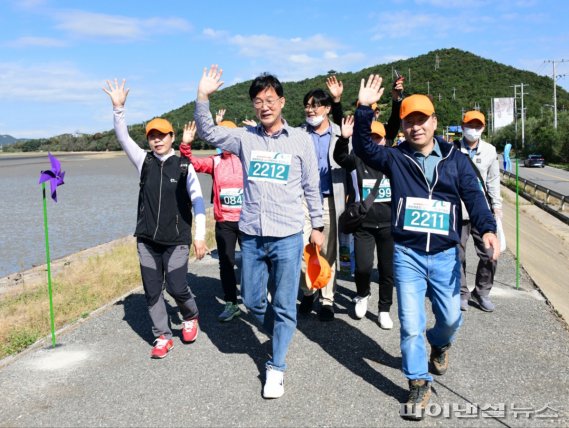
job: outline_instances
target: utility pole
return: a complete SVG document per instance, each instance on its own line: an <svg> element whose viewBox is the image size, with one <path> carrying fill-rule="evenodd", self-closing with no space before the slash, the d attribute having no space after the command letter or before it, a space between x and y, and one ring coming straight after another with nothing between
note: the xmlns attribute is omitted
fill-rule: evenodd
<svg viewBox="0 0 569 428"><path fill-rule="evenodd" d="M556 78L558 77L556 74L556 63L560 63L567 62L567 60L563 59L561 60L547 60L543 62L548 63L552 63L553 67L552 80L553 78L553 94L554 116L554 129L557 129L557 106L556 85Z"/></svg>
<svg viewBox="0 0 569 428"><path fill-rule="evenodd" d="M524 118L525 120L524 100L524 83L520 83L521 91L521 112L522 130L521 139L522 137L521 143L522 141L522 150L524 149L525 141L525 123ZM525 86L530 86L526 84Z"/></svg>
<svg viewBox="0 0 569 428"><path fill-rule="evenodd" d="M435 61L435 65L434 69L435 71L439 69L440 65L440 59L438 55L437 53Z"/></svg>
<svg viewBox="0 0 569 428"><path fill-rule="evenodd" d="M408 79L409 79L408 83L410 86L411 82L411 70L412 69L408 68Z"/></svg>
<svg viewBox="0 0 569 428"><path fill-rule="evenodd" d="M517 90L520 85L512 85L511 87L515 88L514 89L514 114L515 134L515 144L516 154L517 152L517 125L517 115L518 117L517 110Z"/></svg>
<svg viewBox="0 0 569 428"><path fill-rule="evenodd" d="M430 94L430 81L427 81L428 91L429 96Z"/></svg>
<svg viewBox="0 0 569 428"><path fill-rule="evenodd" d="M453 94L452 99L455 100L456 100L456 88L453 87Z"/></svg>
<svg viewBox="0 0 569 428"><path fill-rule="evenodd" d="M491 120L490 125L491 123L490 129L492 136L494 133L494 115L493 102L493 98L491 98L490 101L490 118Z"/></svg>

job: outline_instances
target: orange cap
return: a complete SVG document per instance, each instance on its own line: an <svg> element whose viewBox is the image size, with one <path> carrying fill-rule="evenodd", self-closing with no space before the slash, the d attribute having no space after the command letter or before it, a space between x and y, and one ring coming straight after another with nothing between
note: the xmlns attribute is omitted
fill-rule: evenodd
<svg viewBox="0 0 569 428"><path fill-rule="evenodd" d="M237 126L234 122L227 120L221 122L217 125L231 128L237 128Z"/></svg>
<svg viewBox="0 0 569 428"><path fill-rule="evenodd" d="M376 121L372 121L371 126L371 132L372 134L376 134L382 137L385 137L386 133L384 125L380 122Z"/></svg>
<svg viewBox="0 0 569 428"><path fill-rule="evenodd" d="M403 119L407 116L413 113L418 112L425 114L426 116L430 116L435 113L434 106L432 102L427 96L419 94L415 94L405 98L401 103L400 112L400 118Z"/></svg>
<svg viewBox="0 0 569 428"><path fill-rule="evenodd" d="M468 123L472 121L476 120L480 121L485 127L485 118L484 114L479 111L475 110L473 110L465 113L463 120L463 123Z"/></svg>
<svg viewBox="0 0 569 428"><path fill-rule="evenodd" d="M314 289L320 289L326 286L331 276L331 271L330 266L324 257L320 256L318 247L309 243L304 248L304 258L306 265L305 279L308 287Z"/></svg>
<svg viewBox="0 0 569 428"><path fill-rule="evenodd" d="M146 128L146 137L153 130L157 130L165 134L172 133L174 132L173 128L171 124L168 120L161 118L156 118L147 123Z"/></svg>

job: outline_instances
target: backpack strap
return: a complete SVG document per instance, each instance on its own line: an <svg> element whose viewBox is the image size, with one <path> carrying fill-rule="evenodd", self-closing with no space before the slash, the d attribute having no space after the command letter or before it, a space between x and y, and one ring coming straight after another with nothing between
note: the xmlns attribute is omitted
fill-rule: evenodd
<svg viewBox="0 0 569 428"><path fill-rule="evenodd" d="M381 178L378 178L375 183L374 186L368 195L363 202L363 203L368 210L372 205L374 201L377 196L381 180Z"/></svg>

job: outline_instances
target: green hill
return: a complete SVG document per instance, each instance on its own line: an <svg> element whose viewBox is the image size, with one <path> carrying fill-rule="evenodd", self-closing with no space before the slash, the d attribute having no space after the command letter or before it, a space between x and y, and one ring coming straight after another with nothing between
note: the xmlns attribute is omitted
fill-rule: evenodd
<svg viewBox="0 0 569 428"><path fill-rule="evenodd" d="M527 94L524 98L527 118L543 116L543 104L552 104L552 79L527 71L523 71L455 48L436 50L420 56L385 64L380 64L355 72L344 73L339 71L335 74L344 84L343 104L345 112L353 111L361 79L377 72L384 77L385 94L382 99L382 120L386 120L390 113L390 99L389 90L393 81L392 68L396 69L406 77L405 86L406 94L429 92L433 96L441 132L444 126L460 124L463 110L469 110L478 106L486 115L490 107L490 100L494 97L510 97L514 95L513 84L527 83ZM21 150L54 149L115 150L120 148L111 130L103 133L76 137L65 135L43 140L33 140L12 146ZM249 80L221 90L211 97L211 107L212 113L221 108L227 109L226 119L240 122L247 118L254 118L248 92ZM325 88L326 74L295 82L283 82L287 102L283 112L284 116L291 125L300 125L304 120L302 101L304 94L315 87ZM179 135L184 123L193 118L194 101L162 115L173 123ZM133 140L140 142L145 141L143 125L138 124L129 127ZM559 111L569 105L569 93L558 86L557 91ZM198 143L195 148L202 146Z"/></svg>

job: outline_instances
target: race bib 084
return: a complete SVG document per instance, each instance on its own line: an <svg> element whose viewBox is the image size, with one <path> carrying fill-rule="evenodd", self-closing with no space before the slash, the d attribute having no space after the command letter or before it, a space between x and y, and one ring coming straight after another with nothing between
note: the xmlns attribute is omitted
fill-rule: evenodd
<svg viewBox="0 0 569 428"><path fill-rule="evenodd" d="M243 189L239 188L221 188L219 197L222 207L232 209L241 209L243 202Z"/></svg>
<svg viewBox="0 0 569 428"><path fill-rule="evenodd" d="M431 199L407 197L405 204L405 215L403 228L406 230L428 233L433 233L443 235L448 235L449 231L451 202L441 201Z"/></svg>
<svg viewBox="0 0 569 428"><path fill-rule="evenodd" d="M255 150L251 152L251 159L248 172L248 179L252 181L264 181L279 184L286 184L288 181L289 172L292 159L292 155L282 153L259 151Z"/></svg>

